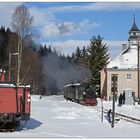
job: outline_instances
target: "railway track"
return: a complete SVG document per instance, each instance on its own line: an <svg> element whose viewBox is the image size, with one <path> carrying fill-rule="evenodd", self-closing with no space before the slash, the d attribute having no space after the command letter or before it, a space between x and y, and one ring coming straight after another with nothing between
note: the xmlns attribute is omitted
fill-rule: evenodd
<svg viewBox="0 0 140 140"><path fill-rule="evenodd" d="M140 125L140 119L129 116L115 112L115 117L117 117L123 120L134 123ZM104 109L103 112L107 114L108 110L106 109ZM101 112L103 110L99 109L97 110Z"/></svg>
<svg viewBox="0 0 140 140"><path fill-rule="evenodd" d="M120 119L133 123L140 125L140 119L125 115L123 114L115 112L115 117L119 118ZM108 109L104 109L103 112L107 114L108 111ZM96 109L101 112L102 110L101 109ZM79 104L84 105L80 103ZM74 102L76 102L75 100ZM73 101L73 100L70 100ZM78 103L78 102L77 102Z"/></svg>
<svg viewBox="0 0 140 140"><path fill-rule="evenodd" d="M115 112L115 117L116 117L123 120L133 123L140 125L140 119L129 116L119 113ZM109 109L104 109L103 112L107 114L108 110ZM76 102L82 105L84 105L76 101L72 100L70 101ZM96 109L101 112L103 110L100 109Z"/></svg>

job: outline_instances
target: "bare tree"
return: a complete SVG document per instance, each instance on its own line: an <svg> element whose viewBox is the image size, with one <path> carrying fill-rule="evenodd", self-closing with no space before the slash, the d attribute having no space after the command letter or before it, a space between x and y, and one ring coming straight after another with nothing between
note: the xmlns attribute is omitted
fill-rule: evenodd
<svg viewBox="0 0 140 140"><path fill-rule="evenodd" d="M12 23L11 23L13 30L17 33L18 37L18 51L17 49L18 55L18 61L17 65L18 63L17 70L17 85L21 84L20 83L20 73L22 58L23 47L24 47L26 40L30 35L31 37L31 27L33 20L33 16L31 16L27 7L23 4L17 7L16 8L13 14L12 19Z"/></svg>

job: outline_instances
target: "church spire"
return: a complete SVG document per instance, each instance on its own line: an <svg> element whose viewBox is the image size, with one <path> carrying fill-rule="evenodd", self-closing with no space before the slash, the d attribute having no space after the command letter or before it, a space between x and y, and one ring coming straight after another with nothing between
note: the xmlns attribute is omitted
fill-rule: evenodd
<svg viewBox="0 0 140 140"><path fill-rule="evenodd" d="M136 24L135 19L135 13L133 16L133 24L130 30L130 32L133 31L139 31L139 30Z"/></svg>
<svg viewBox="0 0 140 140"><path fill-rule="evenodd" d="M133 23L135 23L135 13L133 16Z"/></svg>
<svg viewBox="0 0 140 140"><path fill-rule="evenodd" d="M135 19L135 15L133 15L133 24L129 32L129 36L128 40L130 44L136 44L134 42L138 41L136 40L140 38L140 34L139 36L140 31L137 26L136 23Z"/></svg>

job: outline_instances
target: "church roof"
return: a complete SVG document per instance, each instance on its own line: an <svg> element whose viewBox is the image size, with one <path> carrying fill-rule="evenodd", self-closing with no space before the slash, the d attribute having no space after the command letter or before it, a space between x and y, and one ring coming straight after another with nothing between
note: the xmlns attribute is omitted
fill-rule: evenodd
<svg viewBox="0 0 140 140"><path fill-rule="evenodd" d="M139 30L135 22L135 20L130 30L131 31L139 31Z"/></svg>
<svg viewBox="0 0 140 140"><path fill-rule="evenodd" d="M107 68L120 69L134 69L138 67L138 52L137 47L138 47L136 43L130 43L129 41L129 45L117 56L119 57L117 57L113 60L108 63ZM135 16L134 19L133 24L129 33L134 32L132 31L136 32L139 32L139 30L135 22ZM131 33L129 39L133 39L134 42L138 40L137 39L139 38L139 35L135 34L132 34L131 36Z"/></svg>
<svg viewBox="0 0 140 140"><path fill-rule="evenodd" d="M111 68L124 69L133 69L137 68L137 45L130 45L132 46L127 46L127 47L123 52L122 51L118 57L111 61L109 63L107 66L107 68Z"/></svg>

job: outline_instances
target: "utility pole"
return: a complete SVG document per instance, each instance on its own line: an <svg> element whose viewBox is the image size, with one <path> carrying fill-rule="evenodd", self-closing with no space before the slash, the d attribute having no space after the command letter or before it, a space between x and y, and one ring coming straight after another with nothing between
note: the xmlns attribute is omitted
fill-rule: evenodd
<svg viewBox="0 0 140 140"><path fill-rule="evenodd" d="M138 62L138 66L137 70L138 74L138 99L140 99L140 94L139 96L140 92L140 80L139 82L140 78L139 66L140 68L139 61L139 40L138 43L138 49L137 47L138 53L138 59L137 57Z"/></svg>
<svg viewBox="0 0 140 140"><path fill-rule="evenodd" d="M8 76L8 80L11 81L11 53L9 49L9 69Z"/></svg>
<svg viewBox="0 0 140 140"><path fill-rule="evenodd" d="M101 110L102 108L101 120L103 123L103 100L101 96Z"/></svg>
<svg viewBox="0 0 140 140"><path fill-rule="evenodd" d="M115 90L116 92L115 87L116 89L117 76L116 74L112 74L113 84L113 98L112 111L112 120L111 127L114 128L114 124L115 112Z"/></svg>
<svg viewBox="0 0 140 140"><path fill-rule="evenodd" d="M8 78L10 82L11 80L11 64L12 56L18 56L19 53L11 53L11 51L9 51L9 74Z"/></svg>
<svg viewBox="0 0 140 140"><path fill-rule="evenodd" d="M19 85L19 80L20 68L20 43L18 39L18 54L17 58L18 56L17 61L17 81L16 82L18 87Z"/></svg>

